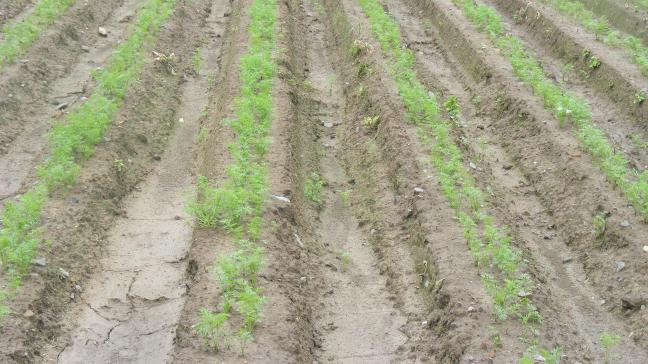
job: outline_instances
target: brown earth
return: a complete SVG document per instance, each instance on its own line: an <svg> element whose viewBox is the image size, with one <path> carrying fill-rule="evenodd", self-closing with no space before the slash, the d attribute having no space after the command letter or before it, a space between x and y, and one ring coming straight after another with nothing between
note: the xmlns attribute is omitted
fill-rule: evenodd
<svg viewBox="0 0 648 364"><path fill-rule="evenodd" d="M5 0L0 5L0 26L14 19L20 19L22 14L29 11L31 7L35 2L35 0Z"/></svg>
<svg viewBox="0 0 648 364"><path fill-rule="evenodd" d="M518 320L497 321L456 217L439 188L439 176L429 161L430 152L406 117L388 64L356 0L284 0L279 2L277 65L268 167L269 191L261 238L266 253L259 281L266 299L262 319L242 357L237 343L213 352L194 331L200 307L218 310L220 289L211 269L216 257L235 248L231 237L221 230L199 227L186 211L198 175L223 180L231 158L227 147L237 135L223 119L233 117L233 103L239 92L239 58L247 51L250 0L181 0L150 50L173 55L174 74L148 54L149 61L94 156L85 162L77 184L69 193L52 197L44 212L44 231L49 242L37 253L46 266L35 266L10 304L13 311L0 328L0 362L123 363L312 363L516 363L529 345L520 339L530 335ZM531 90L515 79L509 63L449 0L380 0L384 8L401 27L403 42L417 55L416 70L425 87L440 100L454 94L462 104L462 126L453 134L479 187L490 194L487 210L498 224L507 227L537 288L531 297L545 319L536 337L543 348L562 347L564 363L601 363L605 359L598 335L608 330L624 337L614 351L619 363L648 363L647 259L644 251L648 227L581 149L569 128L562 128ZM21 61L0 72L0 198L5 200L23 192L34 180L34 169L47 145L44 138L51 117L61 117L93 89L90 70L101 66L126 33L139 3L135 0L90 2L78 2L41 37ZM636 167L648 165L648 150L631 145L629 135L646 137L645 124L638 123L646 106L631 108L621 100L646 80L629 62L573 27L566 19L533 3L518 17L523 2L487 0L501 11L509 30L535 51L547 73L559 80L563 62L585 62L575 55L585 49L601 52L603 65L587 78L567 77L565 87L591 101L595 121L619 149L627 151ZM318 204L305 196L303 184L316 173L324 182ZM605 213L606 232L597 238L592 217ZM22 2L8 2L0 10L17 14ZM624 86L608 93L599 85L610 80ZM348 52L357 41L364 45L359 56ZM107 39L96 35L98 25L110 30ZM535 35L549 26L553 37L543 38ZM366 126L366 117L377 117L377 126ZM200 69L196 69L194 53L200 53Z"/></svg>

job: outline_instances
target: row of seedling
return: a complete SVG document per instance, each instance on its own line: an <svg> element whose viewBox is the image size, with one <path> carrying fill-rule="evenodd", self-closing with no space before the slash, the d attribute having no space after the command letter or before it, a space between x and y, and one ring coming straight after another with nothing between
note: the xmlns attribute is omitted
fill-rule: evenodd
<svg viewBox="0 0 648 364"><path fill-rule="evenodd" d="M641 39L631 35L625 35L613 28L605 17L598 16L591 11L585 8L584 4L580 2L571 0L541 0L545 3L551 6L580 24L595 35L597 39L607 44L625 51L631 59L638 67L643 74L648 76L648 47L644 46ZM595 56L590 58L589 64L590 68L598 68Z"/></svg>
<svg viewBox="0 0 648 364"><path fill-rule="evenodd" d="M493 43L511 63L515 75L523 82L532 88L536 95L542 98L546 108L552 112L562 126L567 122L573 126L576 135L583 149L592 156L594 161L602 171L624 194L644 219L648 220L648 169L641 172L633 168L629 168L627 158L623 152L616 151L602 130L593 125L591 108L586 101L565 89L564 86L551 80L545 73L538 61L524 46L519 38L507 32L500 16L493 8L482 4L478 4L471 0L454 0L455 4L459 6L467 18L476 25L479 30L487 34Z"/></svg>
<svg viewBox="0 0 648 364"><path fill-rule="evenodd" d="M3 26L0 32L0 70L20 56L29 48L34 41L38 39L42 32L70 7L76 0L40 0L35 6L32 12L23 19L11 21Z"/></svg>
<svg viewBox="0 0 648 364"><path fill-rule="evenodd" d="M175 0L147 0L130 31L130 37L116 49L108 61L106 67L93 75L96 81L96 85L91 96L81 105L61 120L55 122L47 137L49 142L49 150L37 171L38 182L16 200L7 203L1 217L2 225L0 232L0 263L10 279L12 289L18 288L21 282L21 278L26 272L42 239L41 219L44 205L51 193L65 190L74 184L81 167L81 163L92 155L95 147L102 139L105 132L122 104L126 91L137 78L145 63L145 45L154 40L161 26L173 12Z"/></svg>
<svg viewBox="0 0 648 364"><path fill-rule="evenodd" d="M242 355L246 343L252 340L253 329L259 320L264 299L257 281L263 258L263 248L258 245L261 232L263 211L268 192L266 156L270 141L268 135L272 119L272 92L277 65L273 59L275 47L275 26L277 15L276 0L256 0L250 8L249 45L247 53L241 57L239 70L241 83L241 91L234 104L234 118L224 121L236 133L236 138L228 147L233 162L226 168L227 179L223 181L211 181L204 177L199 178L197 199L191 203L189 208L201 226L223 228L230 234L236 244L236 250L229 254L220 255L216 260L213 270L220 287L220 306L218 312L204 308L200 310L200 320L195 326L196 332L203 337L207 346L217 350L224 346L229 346L234 338L240 342Z"/></svg>
<svg viewBox="0 0 648 364"><path fill-rule="evenodd" d="M521 253L511 245L512 239L504 229L497 227L485 209L486 199L484 194L476 185L473 176L468 172L462 152L453 139L452 129L457 125L456 121L461 113L458 101L455 97L448 98L444 104L449 120L443 118L441 109L432 93L420 82L415 71L415 56L412 51L402 45L399 25L386 13L378 0L360 0L361 5L371 24L371 28L388 60L389 70L395 81L409 121L417 125L422 142L431 149L430 162L437 170L442 191L448 200L464 230L464 234L476 265L480 268L482 281L493 301L494 315L499 319L518 318L524 323L532 336L528 355L535 355L539 349L537 343L537 327L543 320L530 298L534 285L530 277L523 272ZM351 51L357 55L362 52Z"/></svg>

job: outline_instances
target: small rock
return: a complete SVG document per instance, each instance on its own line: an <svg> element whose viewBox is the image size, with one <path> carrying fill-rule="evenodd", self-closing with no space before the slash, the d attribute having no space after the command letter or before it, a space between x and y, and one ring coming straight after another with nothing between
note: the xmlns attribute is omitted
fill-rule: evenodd
<svg viewBox="0 0 648 364"><path fill-rule="evenodd" d="M322 125L325 125L323 126L327 128L331 128L333 127L333 123L329 122L326 122Z"/></svg>
<svg viewBox="0 0 648 364"><path fill-rule="evenodd" d="M567 258L563 258L562 263L564 264L569 263L573 261L573 258L571 257L565 257Z"/></svg>
<svg viewBox="0 0 648 364"><path fill-rule="evenodd" d="M27 318L33 317L35 315L34 312L28 309L24 312L23 316Z"/></svg>
<svg viewBox="0 0 648 364"><path fill-rule="evenodd" d="M625 262L621 261L620 261L616 263L616 268L617 272L619 272L625 268Z"/></svg>
<svg viewBox="0 0 648 364"><path fill-rule="evenodd" d="M475 312L476 310L476 308L472 306L469 306L467 310L469 312Z"/></svg>
<svg viewBox="0 0 648 364"><path fill-rule="evenodd" d="M87 53L90 52L90 48L86 46L81 46L81 49L82 51Z"/></svg>
<svg viewBox="0 0 648 364"><path fill-rule="evenodd" d="M427 326L428 322L429 321L423 321L421 322L422 326Z"/></svg>
<svg viewBox="0 0 648 364"><path fill-rule="evenodd" d="M46 258L42 257L39 258L33 259L32 260L32 264L34 265L43 267L46 266Z"/></svg>
<svg viewBox="0 0 648 364"><path fill-rule="evenodd" d="M646 309L646 305L641 305L640 308L640 310L644 311Z"/></svg>
<svg viewBox="0 0 648 364"><path fill-rule="evenodd" d="M98 30L98 34L103 37L107 37L108 35L108 34L107 30L103 27L99 27Z"/></svg>
<svg viewBox="0 0 648 364"><path fill-rule="evenodd" d="M62 110L66 108L67 108L68 104L69 103L61 103L56 106L56 109L57 111Z"/></svg>
<svg viewBox="0 0 648 364"><path fill-rule="evenodd" d="M518 297L519 297L523 298L531 296L531 293L526 291L520 291L517 293Z"/></svg>
<svg viewBox="0 0 648 364"><path fill-rule="evenodd" d="M630 222L627 220L623 220L622 222L621 220L620 226L625 228L630 226Z"/></svg>
<svg viewBox="0 0 648 364"><path fill-rule="evenodd" d="M648 245L644 245L643 247L643 251L647 253L648 253Z"/></svg>
<svg viewBox="0 0 648 364"><path fill-rule="evenodd" d="M424 189L423 189L419 187L415 187L414 190L415 194L419 194L419 195L424 193L425 192Z"/></svg>
<svg viewBox="0 0 648 364"><path fill-rule="evenodd" d="M602 299L599 301L599 303L601 306L605 304L606 302L606 300Z"/></svg>
<svg viewBox="0 0 648 364"><path fill-rule="evenodd" d="M477 167L473 162L469 162L469 167L472 169L477 169Z"/></svg>
<svg viewBox="0 0 648 364"><path fill-rule="evenodd" d="M180 117L182 118L179 118L178 122L180 123L184 123L184 118Z"/></svg>
<svg viewBox="0 0 648 364"><path fill-rule="evenodd" d="M283 196L281 196L271 195L271 197L279 201L287 203L291 203L291 202L287 197Z"/></svg>
<svg viewBox="0 0 648 364"><path fill-rule="evenodd" d="M513 167L513 165L511 164L507 164L503 166L503 169L508 170L512 169Z"/></svg>
<svg viewBox="0 0 648 364"><path fill-rule="evenodd" d="M77 292L81 292L82 291L82 287L80 285L76 284L74 288Z"/></svg>
<svg viewBox="0 0 648 364"><path fill-rule="evenodd" d="M533 359L535 363L536 362L546 362L546 360L542 355L538 354L536 354Z"/></svg>

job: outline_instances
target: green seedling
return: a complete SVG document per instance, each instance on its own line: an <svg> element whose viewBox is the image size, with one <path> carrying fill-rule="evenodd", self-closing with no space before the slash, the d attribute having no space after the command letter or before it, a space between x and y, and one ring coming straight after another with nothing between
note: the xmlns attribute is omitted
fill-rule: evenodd
<svg viewBox="0 0 648 364"><path fill-rule="evenodd" d="M199 74L202 64L202 56L200 48L198 48L195 52L192 58L192 64L195 74Z"/></svg>
<svg viewBox="0 0 648 364"><path fill-rule="evenodd" d="M352 261L352 257L350 252L341 250L338 250L336 253L338 257L341 261L343 266L343 269L346 270L350 267Z"/></svg>
<svg viewBox="0 0 648 364"><path fill-rule="evenodd" d="M194 327L195 333L202 337L205 345L212 350L219 351L223 345L227 347L228 343L229 334L225 328L225 324L229 318L229 314L225 313L216 313L202 307L199 311L200 320Z"/></svg>
<svg viewBox="0 0 648 364"><path fill-rule="evenodd" d="M606 364L612 363L614 358L614 354L612 351L621 341L621 336L610 332L604 331L599 338L604 354L604 359Z"/></svg>
<svg viewBox="0 0 648 364"><path fill-rule="evenodd" d="M346 206L350 206L350 195L352 191L349 189L346 190L341 192L340 193L340 197L343 202Z"/></svg>
<svg viewBox="0 0 648 364"><path fill-rule="evenodd" d="M635 94L633 102L636 104L642 104L646 99L646 93L643 89Z"/></svg>
<svg viewBox="0 0 648 364"><path fill-rule="evenodd" d="M605 215L606 214L600 213L596 215L595 215L592 221L593 227L594 225L594 230L596 239L600 239L599 240L604 238L607 226L607 219Z"/></svg>
<svg viewBox="0 0 648 364"><path fill-rule="evenodd" d="M601 66L601 62L599 58L595 56L593 56L589 59L588 64L588 68L590 68L592 70L599 68Z"/></svg>
<svg viewBox="0 0 648 364"><path fill-rule="evenodd" d="M323 204L322 196L323 190L325 183L317 172L313 172L309 178L304 182L304 193L305 197L319 206Z"/></svg>
<svg viewBox="0 0 648 364"><path fill-rule="evenodd" d="M376 126L378 124L379 120L379 116L367 116L363 118L362 123L364 127L368 128L372 128Z"/></svg>

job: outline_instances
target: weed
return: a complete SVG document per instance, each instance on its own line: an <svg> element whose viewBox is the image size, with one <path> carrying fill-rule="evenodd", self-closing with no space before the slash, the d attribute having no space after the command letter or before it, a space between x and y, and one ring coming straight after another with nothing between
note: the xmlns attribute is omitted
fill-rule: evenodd
<svg viewBox="0 0 648 364"><path fill-rule="evenodd" d="M341 250L336 251L336 254L341 261L342 263L343 269L346 270L350 267L352 261L352 257L350 252Z"/></svg>
<svg viewBox="0 0 648 364"><path fill-rule="evenodd" d="M599 58L595 56L593 56L589 59L588 64L588 68L590 68L592 70L599 68L601 66L601 62Z"/></svg>
<svg viewBox="0 0 648 364"><path fill-rule="evenodd" d="M346 206L350 206L350 195L352 191L353 190L348 189L347 190L340 192L340 197L343 202Z"/></svg>
<svg viewBox="0 0 648 364"><path fill-rule="evenodd" d="M200 143L202 143L206 141L209 135L209 133L208 128L204 127L201 127L198 133L197 137L197 141Z"/></svg>
<svg viewBox="0 0 648 364"><path fill-rule="evenodd" d="M646 92L643 90L641 90L636 93L635 92L633 103L636 104L642 104L646 99Z"/></svg>
<svg viewBox="0 0 648 364"><path fill-rule="evenodd" d="M310 177L305 180L304 185L304 195L306 198L320 206L323 204L322 193L325 183L317 172L313 172Z"/></svg>
<svg viewBox="0 0 648 364"><path fill-rule="evenodd" d="M364 117L362 121L362 125L367 128L372 128L376 126L378 124L379 120L379 116L377 115L375 116L368 116Z"/></svg>
<svg viewBox="0 0 648 364"><path fill-rule="evenodd" d="M199 74L201 68L202 62L202 57L201 50L199 47L194 53L192 60L193 72L194 70L195 74Z"/></svg>
<svg viewBox="0 0 648 364"><path fill-rule="evenodd" d="M640 135L636 134L634 134L630 136L630 138L635 148L639 149L643 149L648 148L648 142L643 141Z"/></svg>
<svg viewBox="0 0 648 364"><path fill-rule="evenodd" d="M456 123L459 121L460 116L461 112L458 100L456 96L449 96L443 105L447 112L450 119L451 120Z"/></svg>
<svg viewBox="0 0 648 364"><path fill-rule="evenodd" d="M604 352L604 359L606 364L608 364L613 362L614 355L612 351L614 347L616 347L621 341L621 336L605 331L600 334L599 339Z"/></svg>
<svg viewBox="0 0 648 364"><path fill-rule="evenodd" d="M607 219L605 214L601 213L600 213L596 215L595 215L593 219L592 223L594 227L594 231L596 239L600 239L599 240L603 238L605 234L607 225Z"/></svg>

